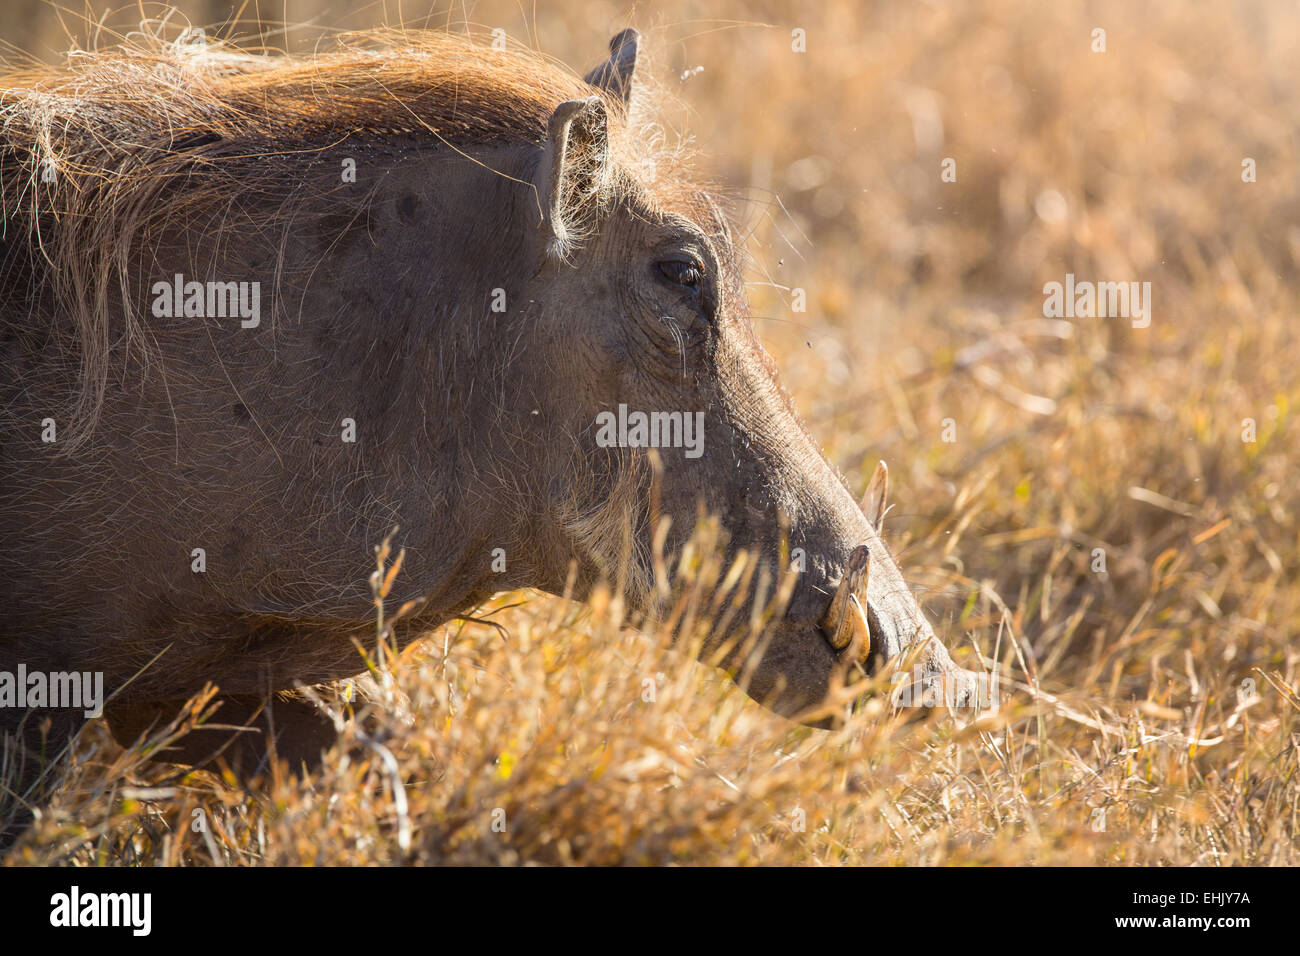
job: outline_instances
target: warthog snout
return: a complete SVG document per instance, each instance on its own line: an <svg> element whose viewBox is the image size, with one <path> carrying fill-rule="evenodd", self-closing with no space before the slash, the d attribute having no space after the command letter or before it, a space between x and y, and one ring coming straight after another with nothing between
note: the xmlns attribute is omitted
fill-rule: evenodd
<svg viewBox="0 0 1300 956"><path fill-rule="evenodd" d="M879 536L885 508L887 469L881 462L855 514L866 520L867 530L860 532L865 541L848 549L837 579L829 576L823 589L830 595L809 627L809 616L796 609L779 625L748 689L751 694L779 712L823 727L830 723L823 706L829 693L862 678L888 673L891 704L925 711L937 706L958 710L990 706L993 702L987 683L981 677L954 664L916 603Z"/></svg>

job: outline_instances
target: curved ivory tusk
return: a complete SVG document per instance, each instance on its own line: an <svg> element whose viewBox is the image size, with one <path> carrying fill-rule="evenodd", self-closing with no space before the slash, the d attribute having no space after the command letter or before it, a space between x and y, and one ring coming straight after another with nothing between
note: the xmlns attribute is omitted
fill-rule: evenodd
<svg viewBox="0 0 1300 956"><path fill-rule="evenodd" d="M887 491L888 477L888 469L886 464L882 459L878 464L860 503L860 507L864 514L875 530L880 531L883 521Z"/></svg>
<svg viewBox="0 0 1300 956"><path fill-rule="evenodd" d="M866 612L866 601L870 562L870 555L866 545L860 545L851 552L843 576L829 607L821 622L822 628L832 646L837 650L843 650L858 638L861 644L860 656L865 656L870 646L870 635Z"/></svg>

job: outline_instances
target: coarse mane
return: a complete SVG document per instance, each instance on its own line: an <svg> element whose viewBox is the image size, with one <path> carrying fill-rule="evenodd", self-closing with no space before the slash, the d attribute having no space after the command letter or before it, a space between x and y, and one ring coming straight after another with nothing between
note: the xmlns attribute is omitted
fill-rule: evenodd
<svg viewBox="0 0 1300 956"><path fill-rule="evenodd" d="M377 30L341 37L330 50L298 55L245 52L188 32L172 43L146 36L103 51L73 51L64 66L0 67L0 293L5 296L0 323L49 324L51 314L62 319L61 346L76 354L81 372L70 418L80 425L63 451L75 448L98 416L114 343L143 346L142 321L129 289L132 248L206 204L257 205L263 227L292 220L291 195L300 165L339 145L357 148L394 138L432 148L509 145L542 147L553 110L562 101L601 94L567 68L527 49L501 49L445 32ZM680 209L685 169L681 147L667 148L642 86L627 116L617 100L604 96L611 115L611 154L656 200L657 192ZM116 294L123 302L126 330L110 335L109 304Z"/></svg>

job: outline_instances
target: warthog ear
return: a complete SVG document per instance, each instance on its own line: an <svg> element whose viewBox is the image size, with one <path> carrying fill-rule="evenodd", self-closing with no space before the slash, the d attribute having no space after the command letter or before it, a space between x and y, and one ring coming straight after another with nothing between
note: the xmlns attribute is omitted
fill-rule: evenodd
<svg viewBox="0 0 1300 956"><path fill-rule="evenodd" d="M537 172L536 189L544 200L543 227L550 232L549 251L562 257L567 254L571 245L592 225L602 203L606 189L609 166L608 116L603 101L598 97L561 103L550 118L547 147Z"/></svg>
<svg viewBox="0 0 1300 956"><path fill-rule="evenodd" d="M587 83L611 94L618 98L626 109L630 98L632 79L635 70L640 40L640 35L635 29L627 28L615 35L610 42L610 58L593 69L584 78Z"/></svg>

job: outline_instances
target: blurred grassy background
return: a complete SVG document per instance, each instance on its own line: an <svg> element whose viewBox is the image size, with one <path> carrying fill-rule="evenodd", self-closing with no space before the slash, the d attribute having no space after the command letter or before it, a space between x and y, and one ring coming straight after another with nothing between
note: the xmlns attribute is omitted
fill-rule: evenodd
<svg viewBox="0 0 1300 956"><path fill-rule="evenodd" d="M204 773L175 780L119 751L93 726L65 792L13 858L35 861L422 862L1297 863L1300 552L1294 472L1300 203L1299 9L1287 2L856 2L544 2L360 7L303 2L243 11L302 27L232 25L228 3L180 3L169 30L188 22L239 42L304 51L335 31L384 24L506 34L583 72L602 58L609 36L630 23L647 35L651 70L669 94L665 123L691 135L747 230L754 321L814 433L858 490L882 456L893 471L887 535L959 661L1001 668L1006 705L999 717L963 731L946 722L857 724L836 735L791 730L704 671L609 623L607 608L575 609L538 596L498 615L512 642L488 628L447 626L385 689L388 728L412 793L400 815L374 764L337 762L316 781L277 778L251 795ZM1146 330L1119 319L1044 320L1042 285L1070 273L1082 280L1152 282L1153 320ZM43 60L95 41L84 22L33 0L9 0L4 39ZM222 838L190 832L189 811L206 806ZM656 704L641 701L644 676L663 675ZM103 21L125 31L142 20L139 7ZM492 808L508 808L505 834L485 823ZM940 181L943 159L955 159L957 182ZM1244 158L1256 160L1257 182L1242 182ZM806 31L806 53L792 51L792 30ZM1106 52L1093 52L1093 29L1106 30Z"/></svg>

